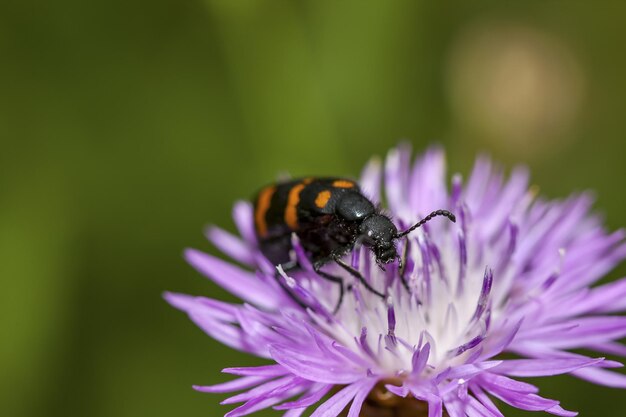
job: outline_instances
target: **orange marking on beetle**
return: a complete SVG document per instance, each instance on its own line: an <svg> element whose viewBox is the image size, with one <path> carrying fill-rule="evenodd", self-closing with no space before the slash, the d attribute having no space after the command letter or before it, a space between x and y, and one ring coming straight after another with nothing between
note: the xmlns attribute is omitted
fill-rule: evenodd
<svg viewBox="0 0 626 417"><path fill-rule="evenodd" d="M289 192L286 206L284 216L285 223L293 230L297 230L298 226L297 211L297 206L300 200L300 193L306 185L304 182L302 182L294 186Z"/></svg>
<svg viewBox="0 0 626 417"><path fill-rule="evenodd" d="M273 195L276 190L276 186L270 186L263 189L259 194L256 207L255 214L255 221L258 234L263 237L267 235L267 223L265 217L268 210L271 204L271 200Z"/></svg>
<svg viewBox="0 0 626 417"><path fill-rule="evenodd" d="M315 203L317 207L321 209L324 208L327 204L331 197L331 193L328 189L323 191L319 192L317 196L316 195Z"/></svg>
<svg viewBox="0 0 626 417"><path fill-rule="evenodd" d="M355 184L353 182L345 180L335 180L332 184L332 186L339 188L353 188Z"/></svg>

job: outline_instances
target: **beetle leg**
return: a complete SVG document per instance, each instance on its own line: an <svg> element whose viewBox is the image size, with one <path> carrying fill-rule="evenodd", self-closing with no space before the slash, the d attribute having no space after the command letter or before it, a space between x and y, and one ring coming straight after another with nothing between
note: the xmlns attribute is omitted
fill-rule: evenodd
<svg viewBox="0 0 626 417"><path fill-rule="evenodd" d="M368 283L360 272L351 266L346 263L339 257L334 257L333 259L335 262L363 284L365 288L374 294L384 299L385 299L385 295L381 293L375 289Z"/></svg>
<svg viewBox="0 0 626 417"><path fill-rule="evenodd" d="M409 249L410 241L407 239L403 249L402 257L398 259L400 264L399 276L404 287L410 293L410 289L409 284L405 275L407 263L407 258Z"/></svg>
<svg viewBox="0 0 626 417"><path fill-rule="evenodd" d="M344 295L344 285L343 280L339 277L329 274L320 270L325 263L325 262L318 261L313 264L313 268L316 273L320 276L330 281L338 284L340 292L339 299L333 312L334 315L338 312L340 307L341 307Z"/></svg>

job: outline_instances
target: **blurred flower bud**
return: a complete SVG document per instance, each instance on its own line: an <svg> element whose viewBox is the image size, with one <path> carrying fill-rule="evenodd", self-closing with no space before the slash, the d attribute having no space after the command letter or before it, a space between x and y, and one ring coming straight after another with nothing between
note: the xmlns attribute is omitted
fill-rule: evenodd
<svg viewBox="0 0 626 417"><path fill-rule="evenodd" d="M571 131L581 105L584 87L584 76L581 66L563 41L536 28L501 22L479 22L465 28L453 43L449 57L447 70L449 95L454 119L461 131L461 137L480 137L506 152L531 156L561 149L572 136Z"/></svg>

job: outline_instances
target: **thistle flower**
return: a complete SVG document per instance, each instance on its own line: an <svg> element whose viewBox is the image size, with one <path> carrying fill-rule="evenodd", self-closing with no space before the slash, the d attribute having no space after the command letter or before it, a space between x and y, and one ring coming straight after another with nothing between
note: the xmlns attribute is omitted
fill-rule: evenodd
<svg viewBox="0 0 626 417"><path fill-rule="evenodd" d="M223 369L239 378L218 385L193 387L205 393L241 392L223 401L227 404L243 403L225 415L229 417L243 416L265 408L285 410L284 417L295 417L314 407L312 417L403 416L502 416L492 398L524 410L543 411L559 416L577 415L561 407L558 401L540 396L536 387L517 378L567 374L606 386L626 388L626 376L608 369L622 364L599 357L588 357L570 350L582 348L604 354L626 356L626 347L617 342L626 335L626 317L612 314L626 310L626 279L591 287L626 256L623 231L607 234L598 217L588 213L593 199L587 194L574 195L562 201L540 200L528 186L528 171L517 167L506 180L500 168L484 157L479 157L466 183L459 174L454 176L448 193L443 150L433 147L411 165L408 145L390 151L383 169L376 159L365 168L360 183L364 193L377 202L381 199L380 183L382 176L389 215L403 229L434 209L447 208L456 213L459 222L433 221L398 243L398 250L406 254L405 271L410 286L402 285L397 267L390 265L383 272L366 249L356 249L345 259L362 272L371 286L387 293L385 301L365 289L360 283L338 269L333 271L351 285L339 310L334 312L339 288L316 275L294 236L294 255L304 268L288 276L280 269L282 279L312 307L304 309L275 281L276 268L262 256L256 245L251 206L247 201L235 204L234 216L241 238L215 227L207 230L210 241L244 268L190 248L184 254L190 265L239 298L244 304L232 304L208 298L166 293L167 302L186 313L206 333L225 345L272 361L266 366Z"/></svg>

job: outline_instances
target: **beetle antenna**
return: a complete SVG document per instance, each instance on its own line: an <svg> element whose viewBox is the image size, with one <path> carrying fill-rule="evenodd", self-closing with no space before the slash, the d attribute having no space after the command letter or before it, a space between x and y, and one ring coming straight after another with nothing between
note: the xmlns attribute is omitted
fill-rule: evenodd
<svg viewBox="0 0 626 417"><path fill-rule="evenodd" d="M420 227L435 217L440 216L444 216L454 223L456 222L456 218L454 214L447 210L436 210L431 213L427 216L409 228L404 231L400 232L396 234L395 238L400 238L406 236L414 230Z"/></svg>

